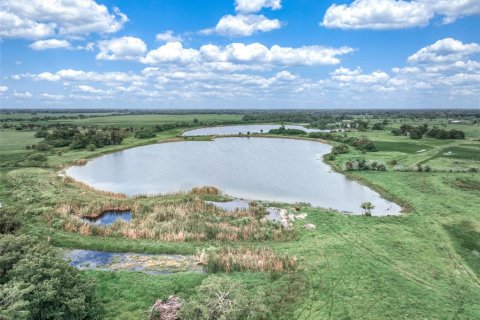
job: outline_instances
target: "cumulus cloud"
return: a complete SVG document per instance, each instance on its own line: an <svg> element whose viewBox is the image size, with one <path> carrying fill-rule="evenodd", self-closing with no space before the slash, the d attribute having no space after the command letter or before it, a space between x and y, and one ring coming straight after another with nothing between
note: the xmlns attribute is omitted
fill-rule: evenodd
<svg viewBox="0 0 480 320"><path fill-rule="evenodd" d="M348 82L366 84L371 84L385 82L389 79L389 75L382 71L376 71L369 74L363 74L361 67L354 70L347 68L340 67L330 74L332 79L336 81L343 82Z"/></svg>
<svg viewBox="0 0 480 320"><path fill-rule="evenodd" d="M266 32L281 28L281 22L277 19L270 19L260 14L254 14L265 8L269 8L273 10L281 9L281 0L237 0L235 8L237 15L226 15L222 17L214 28L202 30L201 33L206 34L210 34L215 33L221 35L232 37L242 37L249 36L257 32Z"/></svg>
<svg viewBox="0 0 480 320"><path fill-rule="evenodd" d="M198 59L199 54L197 50L193 49L184 48L181 42L168 42L158 48L148 52L146 56L142 60L142 62L150 64L174 63L178 63L185 64L192 63Z"/></svg>
<svg viewBox="0 0 480 320"><path fill-rule="evenodd" d="M5 38L19 38L34 39L43 38L55 35L64 36L77 36L86 35L92 33L111 33L116 32L121 29L128 20L127 16L116 7L111 11L104 5L96 3L94 0L54 0L50 1L36 0L27 1L7 0L0 1L0 37Z"/></svg>
<svg viewBox="0 0 480 320"><path fill-rule="evenodd" d="M53 39L48 39L46 40L40 40L36 41L30 45L30 49L31 48L38 51L40 50L55 49L59 49L64 48L62 49L70 48L70 42L65 40Z"/></svg>
<svg viewBox="0 0 480 320"><path fill-rule="evenodd" d="M156 40L158 41L169 42L182 42L182 37L174 34L175 33L171 30L168 30L162 33L158 33L156 36Z"/></svg>
<svg viewBox="0 0 480 320"><path fill-rule="evenodd" d="M259 11L263 9L264 8L269 8L273 10L277 10L281 8L281 0L236 0L235 5L235 9L237 12L246 13L254 13Z"/></svg>
<svg viewBox="0 0 480 320"><path fill-rule="evenodd" d="M102 41L100 41L98 45L100 52L96 55L96 59L101 60L135 60L139 59L144 55L147 50L147 46L141 39L128 36L124 37Z"/></svg>
<svg viewBox="0 0 480 320"><path fill-rule="evenodd" d="M277 19L269 19L262 15L245 15L241 14L239 15L226 15L220 19L215 28L204 31L204 33L216 33L222 35L234 37L249 36L257 32L266 32L277 29L281 28L281 22Z"/></svg>
<svg viewBox="0 0 480 320"><path fill-rule="evenodd" d="M245 69L250 69L268 68L273 66L314 65L334 65L340 62L339 56L353 52L355 50L349 47L333 48L318 46L305 46L296 48L286 47L275 45L269 48L259 43L246 44L240 43L233 43L224 47L210 44L201 46L198 50L196 49L184 48L180 42L171 42L147 53L142 62L149 64L176 63L181 64L217 64L242 65Z"/></svg>
<svg viewBox="0 0 480 320"><path fill-rule="evenodd" d="M303 107L432 107L477 107L480 94L480 62L475 60L479 45L446 38L420 49L407 58L404 65L387 70L363 70L359 67L353 68L339 67L326 76L314 79L293 73L288 67L309 65L336 64L341 54L352 52L352 48L328 48L313 46L294 48L275 46L267 47L259 43L246 44L234 43L225 46L205 45L197 49L186 48L179 42L169 42L150 52L151 65L146 67L140 72L96 72L68 69L51 72L13 75L11 79L53 82L54 91L60 84L69 89L68 103L87 100L92 102L92 106L105 106L111 101L111 107L128 106L133 104L147 107L151 105L170 107L190 105L194 107L220 106L228 107L242 100L242 106ZM20 106L28 95L17 91L15 95L4 95L4 100L17 99ZM53 96L59 92L47 92Z"/></svg>
<svg viewBox="0 0 480 320"><path fill-rule="evenodd" d="M451 23L464 16L480 14L480 3L476 0L415 0L411 1L395 0L356 0L349 4L333 4L327 10L321 23L325 27L330 28L353 29L398 29L425 26L436 16L443 17L443 23Z"/></svg>
<svg viewBox="0 0 480 320"><path fill-rule="evenodd" d="M431 63L454 62L458 61L464 58L480 52L480 45L476 43L465 44L461 41L450 38L445 38L421 49L409 57L408 58L408 62L413 63Z"/></svg>
<svg viewBox="0 0 480 320"><path fill-rule="evenodd" d="M0 94L2 94L8 91L8 87L6 86L0 86Z"/></svg>

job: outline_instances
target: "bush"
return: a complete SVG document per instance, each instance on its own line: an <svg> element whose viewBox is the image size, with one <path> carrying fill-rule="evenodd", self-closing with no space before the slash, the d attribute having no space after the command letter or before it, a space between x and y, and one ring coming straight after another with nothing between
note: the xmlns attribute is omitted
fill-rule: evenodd
<svg viewBox="0 0 480 320"><path fill-rule="evenodd" d="M337 145L332 148L332 154L336 155L339 154L345 154L349 152L349 150L348 145L344 144L339 144L341 145Z"/></svg>
<svg viewBox="0 0 480 320"><path fill-rule="evenodd" d="M44 129L40 129L42 130L37 131L34 136L34 137L39 138L44 138L48 136L48 131Z"/></svg>
<svg viewBox="0 0 480 320"><path fill-rule="evenodd" d="M374 123L372 127L372 130L383 130L384 128L382 123Z"/></svg>
<svg viewBox="0 0 480 320"><path fill-rule="evenodd" d="M241 283L226 277L215 276L211 276L204 280L197 290L197 294L186 303L182 307L180 311L180 319L214 320L227 319L231 320L244 319L267 319L268 310L264 302L265 298L263 293L257 291L255 297L250 297L246 289Z"/></svg>
<svg viewBox="0 0 480 320"><path fill-rule="evenodd" d="M31 161L42 162L46 162L47 160L47 159L43 154L37 153L36 153L29 155L27 158L27 160Z"/></svg>
<svg viewBox="0 0 480 320"><path fill-rule="evenodd" d="M367 161L364 159L355 159L353 160L347 161L345 164L345 170L350 171L360 171L365 170L382 171L386 171L386 167L384 163L379 163L376 161Z"/></svg>
<svg viewBox="0 0 480 320"><path fill-rule="evenodd" d="M371 151L369 152L376 151L377 149L375 143L366 137L361 137L363 138L358 138L355 140L352 143L355 148L360 151Z"/></svg>
<svg viewBox="0 0 480 320"><path fill-rule="evenodd" d="M145 129L141 128L143 129L138 130L135 134L135 138L142 139L153 138L157 135L156 134L155 130L149 128Z"/></svg>
<svg viewBox="0 0 480 320"><path fill-rule="evenodd" d="M39 142L35 147L36 150L42 152L51 151L53 147L45 142Z"/></svg>
<svg viewBox="0 0 480 320"><path fill-rule="evenodd" d="M453 129L449 131L442 129L437 128L439 127L433 127L433 128L426 132L427 137L438 139L463 139L465 138L465 134L464 132L459 130Z"/></svg>
<svg viewBox="0 0 480 320"><path fill-rule="evenodd" d="M0 240L0 319L71 319L75 320L86 319L101 319L103 314L101 306L95 295L95 287L93 282L83 276L75 269L62 260L54 249L32 237L23 236L4 235Z"/></svg>
<svg viewBox="0 0 480 320"><path fill-rule="evenodd" d="M20 228L21 224L19 220L17 218L17 214L14 210L4 208L0 208L0 234L6 234L13 233Z"/></svg>

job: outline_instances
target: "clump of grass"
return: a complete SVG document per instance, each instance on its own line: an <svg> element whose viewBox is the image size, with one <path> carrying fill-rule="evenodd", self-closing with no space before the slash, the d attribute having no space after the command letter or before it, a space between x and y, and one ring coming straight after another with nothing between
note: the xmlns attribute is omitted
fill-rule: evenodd
<svg viewBox="0 0 480 320"><path fill-rule="evenodd" d="M205 266L207 272L225 272L248 271L273 272L281 272L295 270L297 266L296 258L288 257L287 255L281 256L276 253L271 248L250 248L244 247L238 248L225 247L218 249L203 249L197 253L197 258L201 264Z"/></svg>
<svg viewBox="0 0 480 320"><path fill-rule="evenodd" d="M220 195L221 193L221 191L217 188L213 186L204 186L202 187L196 187L192 188L191 192L192 194L203 195Z"/></svg>

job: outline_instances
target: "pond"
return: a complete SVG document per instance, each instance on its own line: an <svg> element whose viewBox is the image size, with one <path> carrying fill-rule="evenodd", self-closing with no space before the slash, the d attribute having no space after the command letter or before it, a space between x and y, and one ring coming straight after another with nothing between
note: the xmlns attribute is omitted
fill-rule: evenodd
<svg viewBox="0 0 480 320"><path fill-rule="evenodd" d="M96 217L90 217L86 216L82 218L83 220L96 225L109 225L114 223L115 221L119 220L128 221L126 222L131 221L132 217L132 213L129 211L104 211L100 216Z"/></svg>
<svg viewBox="0 0 480 320"><path fill-rule="evenodd" d="M280 128L280 125L275 125L262 124L258 125L245 125L223 126L201 128L187 131L183 133L183 136L195 136L218 135L236 135L240 133L244 134L251 133L268 133L268 131L272 129L276 129ZM298 125L285 125L285 128L290 129L297 129L302 130L308 132L329 132L330 130L311 129Z"/></svg>
<svg viewBox="0 0 480 320"><path fill-rule="evenodd" d="M64 259L68 261L70 265L81 270L123 271L137 271L152 274L168 274L178 272L184 272L188 271L199 272L203 272L203 267L199 265L197 259L193 256L160 254L162 255L129 253L119 253L77 249L73 250L65 250L64 255Z"/></svg>
<svg viewBox="0 0 480 320"><path fill-rule="evenodd" d="M258 138L218 138L212 141L185 141L144 146L126 150L103 156L90 161L85 166L72 166L65 171L67 175L101 190L120 192L130 195L164 193L169 193L189 190L194 187L210 185L215 186L230 196L250 200L260 200L289 203L305 202L317 207L331 208L348 213L361 213L360 204L368 200L374 204L373 215L391 215L400 213L401 207L384 199L376 192L334 171L322 161L322 156L330 151L331 146L313 141L256 137Z"/></svg>

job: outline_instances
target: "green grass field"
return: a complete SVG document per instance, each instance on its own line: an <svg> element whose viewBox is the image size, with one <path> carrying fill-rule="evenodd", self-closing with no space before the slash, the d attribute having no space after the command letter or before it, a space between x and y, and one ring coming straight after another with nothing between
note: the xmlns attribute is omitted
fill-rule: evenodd
<svg viewBox="0 0 480 320"><path fill-rule="evenodd" d="M277 275L249 272L238 272L224 275L245 283L252 294L259 288L266 288L279 308L278 312L270 315L274 319L480 319L480 173L434 172L395 172L389 165L386 172L366 171L349 172L348 176L374 188L387 198L407 204L409 211L399 216L382 218L344 215L320 208L301 207L300 211L308 214L306 219L295 223L294 227L297 235L293 240L258 242L253 241L227 242L166 242L116 237L85 236L48 227L44 222L43 216L54 209L60 199L71 192L87 201L96 196L73 185L67 190L61 188L61 179L55 175L59 167L77 160L136 146L173 138L182 130L176 129L158 134L156 138L141 140L129 136L121 145L89 151L73 151L65 148L62 155L48 154L48 168L3 168L0 193L2 203L17 208L24 225L20 232L35 235L59 247L96 249L108 251L191 254L200 248L230 244L234 246L269 246L279 253L298 258L298 267L294 281L289 274ZM362 154L351 148L350 153L338 156L332 165L341 170L346 160L360 157L387 163L393 159L407 167L421 163L430 165L434 169L480 167L480 141L470 140L480 138L480 127L472 125L447 125L447 129L454 127L465 127L466 140L409 139L390 135L390 130L347 133L352 136L367 136L377 143L379 151ZM108 319L142 319L155 300L176 294L186 298L192 295L195 289L208 274L182 273L172 275L156 276L133 272L115 272L83 271L97 281L97 293L106 309ZM32 131L1 130L1 159L15 159L26 152L25 146L36 142ZM83 119L78 124L129 126L128 120L139 126L166 121L184 121L177 116L143 116L118 116ZM187 115L185 119L197 118L201 121L239 120L239 116L218 115ZM303 226L307 223L315 224L316 230L306 230ZM282 282L291 285L291 292L282 287ZM452 150L453 156L443 156L445 150ZM391 126L401 126L399 121Z"/></svg>

